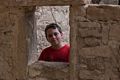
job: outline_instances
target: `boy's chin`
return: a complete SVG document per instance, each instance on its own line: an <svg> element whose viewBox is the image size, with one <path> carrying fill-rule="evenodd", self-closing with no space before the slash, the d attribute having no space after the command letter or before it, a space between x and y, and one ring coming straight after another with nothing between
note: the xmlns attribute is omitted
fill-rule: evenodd
<svg viewBox="0 0 120 80"><path fill-rule="evenodd" d="M55 46L58 46L60 44L57 43L55 43L51 45Z"/></svg>

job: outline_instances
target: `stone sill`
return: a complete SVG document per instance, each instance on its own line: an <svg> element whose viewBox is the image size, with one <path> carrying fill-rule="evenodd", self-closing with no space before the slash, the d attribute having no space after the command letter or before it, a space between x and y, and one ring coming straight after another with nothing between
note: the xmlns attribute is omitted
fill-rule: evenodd
<svg viewBox="0 0 120 80"><path fill-rule="evenodd" d="M28 74L29 78L41 77L48 78L56 78L54 77L63 79L69 77L69 63L59 62L50 62L42 61L38 61L28 66Z"/></svg>

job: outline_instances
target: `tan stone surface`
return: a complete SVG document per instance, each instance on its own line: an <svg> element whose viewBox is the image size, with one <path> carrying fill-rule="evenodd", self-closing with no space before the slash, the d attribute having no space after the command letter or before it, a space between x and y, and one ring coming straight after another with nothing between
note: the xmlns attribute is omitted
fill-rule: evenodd
<svg viewBox="0 0 120 80"><path fill-rule="evenodd" d="M67 80L65 79L69 80L69 73L68 68L69 70L69 64L68 63L64 63L60 62L59 63L55 62L47 62L41 61L37 62L33 64L30 66L29 67L29 75L30 77L28 78L34 78L35 80L36 76L42 77L38 79L42 79L43 77L43 80L53 80L51 79L55 80L53 79L60 80Z"/></svg>
<svg viewBox="0 0 120 80"><path fill-rule="evenodd" d="M100 3L101 4L118 4L119 0L101 0Z"/></svg>
<svg viewBox="0 0 120 80"><path fill-rule="evenodd" d="M120 0L91 0L91 3L96 4L113 4L117 5L119 1Z"/></svg>
<svg viewBox="0 0 120 80"><path fill-rule="evenodd" d="M87 48L82 48L80 51L79 49L80 53L79 51L80 56L84 56L89 58L90 57L97 57L95 56L104 57L109 57L107 58L111 57L112 52L110 48L107 46L99 46L101 47L97 47Z"/></svg>
<svg viewBox="0 0 120 80"><path fill-rule="evenodd" d="M113 40L120 41L120 22L116 22L118 23L114 23L110 25L110 28L109 39Z"/></svg>
<svg viewBox="0 0 120 80"><path fill-rule="evenodd" d="M1 62L0 67L0 77L1 75L0 79L3 80L8 80L12 79L10 80L21 79L25 79L26 69L25 70L26 64L26 58L28 58L24 56L24 52L26 51L22 49L25 49L24 42L25 41L19 41L22 43L17 42L18 38L20 40L22 40L23 37L18 36L22 34L19 34L20 31L18 32L18 25L22 27L23 26L18 24L20 23L24 24L25 23L21 22L23 14L20 13L23 11L16 9L18 8L7 8L7 7L2 10L5 10L1 13L0 14L0 31L1 35L0 40L0 55L1 57L0 64ZM20 30L20 27L19 29Z"/></svg>
<svg viewBox="0 0 120 80"><path fill-rule="evenodd" d="M74 4L80 5L81 4L85 4L84 0L73 0L75 1L71 0L56 0L58 1L54 0L1 0L0 3L1 5L14 6L29 6L40 5L44 6L47 5L51 6L49 5L68 5L73 4L76 5ZM6 4L7 3L9 4Z"/></svg>
<svg viewBox="0 0 120 80"><path fill-rule="evenodd" d="M89 7L88 5L87 12L87 18L91 20L120 20L120 14L119 16L120 12L120 6L116 5L106 6L108 5L99 5L101 6L95 5L90 5Z"/></svg>

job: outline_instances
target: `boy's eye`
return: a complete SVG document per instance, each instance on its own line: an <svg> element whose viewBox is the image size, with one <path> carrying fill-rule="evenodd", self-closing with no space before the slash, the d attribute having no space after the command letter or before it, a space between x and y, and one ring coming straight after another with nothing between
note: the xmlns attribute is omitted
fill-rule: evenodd
<svg viewBox="0 0 120 80"><path fill-rule="evenodd" d="M57 36L59 34L56 32L55 31L54 36Z"/></svg>
<svg viewBox="0 0 120 80"><path fill-rule="evenodd" d="M50 37L53 37L53 35L56 36L60 33L55 32L55 33L47 35Z"/></svg>

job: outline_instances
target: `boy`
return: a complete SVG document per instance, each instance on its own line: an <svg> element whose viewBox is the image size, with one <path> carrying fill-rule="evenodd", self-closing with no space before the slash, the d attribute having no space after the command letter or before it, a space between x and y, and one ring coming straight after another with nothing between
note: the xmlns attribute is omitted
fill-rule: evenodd
<svg viewBox="0 0 120 80"><path fill-rule="evenodd" d="M50 23L52 24L47 25L45 29L45 35L47 40L51 45L51 46L44 49L41 54L39 58L39 60L47 61L56 62L69 62L69 60L70 46L68 45L63 43L62 40L63 34L61 29L58 24L54 23Z"/></svg>

